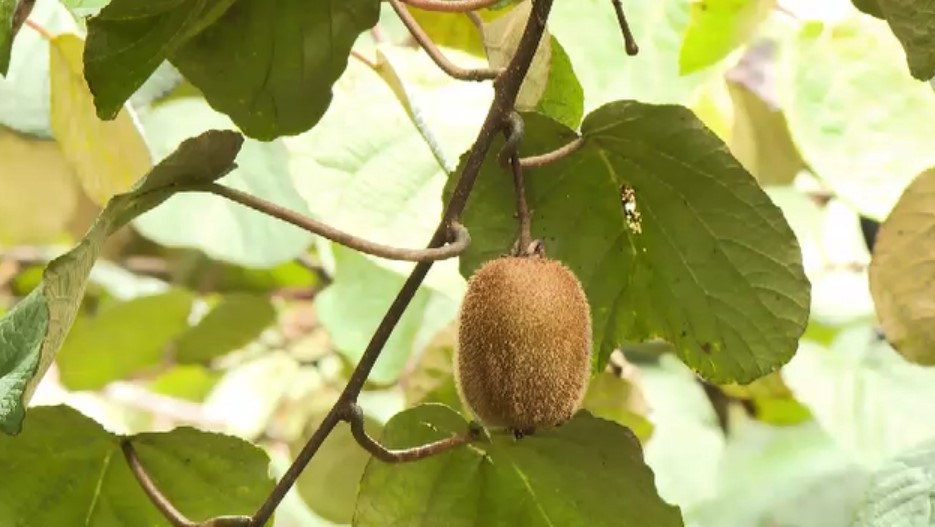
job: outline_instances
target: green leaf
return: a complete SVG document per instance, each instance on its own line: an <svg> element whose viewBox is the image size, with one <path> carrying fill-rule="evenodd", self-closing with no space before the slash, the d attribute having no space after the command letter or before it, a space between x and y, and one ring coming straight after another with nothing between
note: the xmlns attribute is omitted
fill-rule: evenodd
<svg viewBox="0 0 935 527"><path fill-rule="evenodd" d="M705 68L723 59L732 51L749 40L753 35L760 23L764 21L775 4L775 0L703 0L690 2L690 18L679 53L679 70L681 74L688 74Z"/></svg>
<svg viewBox="0 0 935 527"><path fill-rule="evenodd" d="M880 19L885 19L885 16L880 5L879 0L852 0L855 7L862 12Z"/></svg>
<svg viewBox="0 0 935 527"><path fill-rule="evenodd" d="M274 3L263 0L238 0L224 16L177 51L171 59L185 77L201 90L214 109L229 115L246 135L265 141L283 135L293 135L307 130L317 123L331 103L331 86L345 70L350 49L360 33L374 26L378 19L380 2L376 0L344 0L337 4L330 1L292 0Z"/></svg>
<svg viewBox="0 0 935 527"><path fill-rule="evenodd" d="M575 74L569 57L556 38L550 37L551 57L549 72L544 92L534 108L536 112L549 117L573 129L578 127L583 116L584 106L584 99L583 90Z"/></svg>
<svg viewBox="0 0 935 527"><path fill-rule="evenodd" d="M404 278L390 271L383 269L356 252L339 246L334 246L336 272L333 283L315 297L315 306L319 321L329 333L337 350L349 360L355 363L360 359L372 335L404 282ZM424 341L456 317L457 303L441 294L422 289L416 295L392 333L369 377L372 382L381 384L395 382L411 353L425 345Z"/></svg>
<svg viewBox="0 0 935 527"><path fill-rule="evenodd" d="M781 101L793 140L806 163L840 197L865 215L878 220L885 218L903 190L916 175L935 164L935 150L931 149L928 138L935 135L935 94L929 85L912 79L901 64L902 50L884 23L869 17L859 16L832 27L824 28L815 24L808 24L788 47L785 68L785 84L777 90L787 96Z"/></svg>
<svg viewBox="0 0 935 527"><path fill-rule="evenodd" d="M0 75L6 76L8 72L14 35L13 28L13 20L18 1L16 0L0 0Z"/></svg>
<svg viewBox="0 0 935 527"><path fill-rule="evenodd" d="M222 515L249 515L261 504L274 484L268 472L268 459L262 450L234 437L212 434L189 428L179 428L167 433L147 433L125 438L111 434L92 420L65 406L35 408L21 437L0 437L0 468L4 475L4 491L0 496L0 516L11 525L80 525L90 527L123 527L128 525L169 526L168 522L153 505L131 473L121 451L121 441L130 441L137 453L141 464L156 485L179 511L191 518L200 520Z"/></svg>
<svg viewBox="0 0 935 527"><path fill-rule="evenodd" d="M221 373L200 365L179 365L168 369L154 378L145 386L149 391L194 402L203 402L221 377Z"/></svg>
<svg viewBox="0 0 935 527"><path fill-rule="evenodd" d="M187 322L194 298L188 291L175 290L163 294L140 297L129 301L106 304L94 317L78 318L56 357L62 384L70 390L97 390L114 380L123 378L160 366L167 358L166 349L169 343L189 326Z"/></svg>
<svg viewBox="0 0 935 527"><path fill-rule="evenodd" d="M102 119L113 119L122 106L166 58L199 32L219 18L237 0L199 0L184 2L173 1L149 2L142 0L113 0L88 22L88 35L84 53L85 75L93 95L98 117Z"/></svg>
<svg viewBox="0 0 935 527"><path fill-rule="evenodd" d="M341 524L349 524L352 520L361 479L370 456L355 440L348 426L338 426L329 434L296 483L296 488L302 498L315 513L329 521ZM366 417L364 422L367 433L374 437L379 437L382 427L372 418ZM305 443L304 439L294 450L296 455Z"/></svg>
<svg viewBox="0 0 935 527"><path fill-rule="evenodd" d="M905 50L908 64L913 77L920 80L926 81L935 76L935 0L876 0L877 11L881 11L893 32L900 42Z"/></svg>
<svg viewBox="0 0 935 527"><path fill-rule="evenodd" d="M192 363L205 362L245 346L257 338L268 327L275 322L276 312L270 300L265 296L245 294L229 294L222 298L218 304L196 325L181 335L175 345L175 358L182 363Z"/></svg>
<svg viewBox="0 0 935 527"><path fill-rule="evenodd" d="M177 150L137 183L132 191L118 195L110 200L84 238L76 247L49 263L43 274L42 283L12 311L0 320L0 334L9 345L0 346L0 430L10 434L17 434L21 427L25 405L39 381L52 362L76 315L92 265L99 254L108 235L138 215L160 204L186 183L213 181L229 170L242 142L240 134L227 131L210 131L182 143ZM30 326L24 326L24 321L30 321Z"/></svg>
<svg viewBox="0 0 935 527"><path fill-rule="evenodd" d="M837 334L829 348L804 340L795 357L782 371L783 378L797 400L807 406L817 421L853 459L865 467L875 469L888 459L925 440L935 437L935 410L929 402L935 397L935 370L907 363L868 326L853 326Z"/></svg>
<svg viewBox="0 0 935 527"><path fill-rule="evenodd" d="M377 23L380 2L373 0L347 0L338 8L324 1L272 3L259 0L201 0L190 2L160 2L155 5L141 0L114 0L89 22L87 51L85 58L88 79L100 117L109 118L165 59L169 59L189 81L201 90L214 109L229 115L246 135L263 140L299 133L312 127L326 110L331 99L331 86L344 70L351 47L359 34Z"/></svg>
<svg viewBox="0 0 935 527"><path fill-rule="evenodd" d="M932 489L935 485L935 441L930 440L898 456L884 465L872 478L870 485L858 510L853 527L927 527L935 523L935 499L932 495Z"/></svg>
<svg viewBox="0 0 935 527"><path fill-rule="evenodd" d="M74 169L87 195L98 205L103 205L114 195L128 190L152 165L149 151L142 137L133 110L127 107L120 110L112 121L102 121L95 115L93 103L82 73L82 41L74 35L64 34L54 38L50 43L50 118L51 132Z"/></svg>
<svg viewBox="0 0 935 527"><path fill-rule="evenodd" d="M487 442L480 442L409 464L389 465L373 459L369 462L362 480L353 524L357 527L395 525L400 527L422 525L427 517L436 523L455 527L475 525L495 526L642 526L665 527L682 525L679 509L663 502L656 493L652 472L644 464L638 440L624 427L582 412L560 427L515 440L511 435L495 435ZM443 405L425 405L403 412L391 419L384 430L381 441L387 448L409 448L464 432L468 425L461 416Z"/></svg>
<svg viewBox="0 0 935 527"><path fill-rule="evenodd" d="M931 212L935 206L935 169L930 169L920 175L906 190L885 222L881 225L874 244L872 261L869 270L870 287L876 311L889 343L909 361L930 366L935 365L935 308L930 303L935 294L935 270L932 266L933 257L931 240L935 219Z"/></svg>
<svg viewBox="0 0 935 527"><path fill-rule="evenodd" d="M633 99L651 103L686 103L711 72L704 72L683 76L678 72L678 58L681 41L689 20L689 1L683 0L630 1L624 4L628 21L640 48L639 55L632 57L626 55L620 27L607 0L556 0L549 21L549 29L562 45L570 58L585 95L585 113L614 100Z"/></svg>
<svg viewBox="0 0 935 527"><path fill-rule="evenodd" d="M586 117L582 126L586 146L562 161L539 170L526 183L534 237L544 239L547 254L566 263L581 280L591 306L595 364L600 370L617 345L661 337L673 344L679 357L704 377L716 383L749 382L778 368L792 357L808 316L810 294L797 242L784 217L750 175L727 152L725 145L684 107L648 105L630 101L608 104ZM512 183L492 157L485 164L463 218L474 242L462 258L462 274L469 276L482 262L509 250L515 231ZM569 142L574 132L543 118L528 116L522 154L547 152ZM621 199L621 189L629 184L635 192L635 209L642 219L629 215Z"/></svg>
<svg viewBox="0 0 935 527"><path fill-rule="evenodd" d="M178 195L163 206L135 220L134 226L142 235L162 245L197 248L213 258L254 268L268 268L293 259L305 253L312 242L312 235L301 229L217 196L201 193ZM280 141L268 142L246 139L237 159L237 168L224 177L220 183L283 206L301 214L308 212L289 175L285 148ZM147 141L157 159L169 154L185 138L209 128L229 129L234 127L227 117L212 110L203 99L187 97L162 104L143 116L142 123Z"/></svg>

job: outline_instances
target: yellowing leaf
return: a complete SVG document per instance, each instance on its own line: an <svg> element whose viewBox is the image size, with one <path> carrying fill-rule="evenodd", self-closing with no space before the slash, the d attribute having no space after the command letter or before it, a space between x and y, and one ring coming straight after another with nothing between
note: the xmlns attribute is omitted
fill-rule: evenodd
<svg viewBox="0 0 935 527"><path fill-rule="evenodd" d="M524 2L501 17L484 25L484 43L491 66L497 68L506 66L513 56L518 46L527 20L531 13L531 2ZM547 31L540 42L527 74L517 97L516 108L521 111L534 110L545 92L549 76L551 60L551 38Z"/></svg>
<svg viewBox="0 0 935 527"><path fill-rule="evenodd" d="M103 205L112 196L129 190L133 183L144 175L152 166L150 154L128 108L124 108L113 121L102 121L97 117L91 94L84 79L82 61L83 42L75 35L63 34L50 41L50 116L51 130L89 197L98 204Z"/></svg>
<svg viewBox="0 0 935 527"><path fill-rule="evenodd" d="M56 236L64 231L77 206L78 191L74 183L71 170L57 145L51 141L28 138L13 131L0 127L0 246L49 242Z"/></svg>

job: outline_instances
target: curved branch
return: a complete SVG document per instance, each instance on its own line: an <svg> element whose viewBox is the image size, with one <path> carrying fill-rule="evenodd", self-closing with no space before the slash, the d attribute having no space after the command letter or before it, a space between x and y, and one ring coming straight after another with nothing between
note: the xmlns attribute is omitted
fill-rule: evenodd
<svg viewBox="0 0 935 527"><path fill-rule="evenodd" d="M404 449L389 449L368 435L364 427L364 415L358 404L351 404L345 413L344 420L349 422L353 436L358 443L373 456L381 461L388 463L400 463L421 460L457 447L465 445L476 439L480 435L474 430L470 430L464 435L454 435L425 445Z"/></svg>
<svg viewBox="0 0 935 527"><path fill-rule="evenodd" d="M474 11L490 7L498 3L503 0L401 0L405 3L419 9L430 11L459 13L461 12Z"/></svg>
<svg viewBox="0 0 935 527"><path fill-rule="evenodd" d="M399 18L407 28L413 37L432 59L440 69L455 79L469 81L478 81L491 80L499 76L500 70L487 68L475 69L465 69L454 64L442 53L402 3L402 0L388 0Z"/></svg>
<svg viewBox="0 0 935 527"><path fill-rule="evenodd" d="M547 153L534 156L525 157L520 159L521 166L526 169L542 167L561 160L571 155L579 150L584 144L584 138L579 136L567 144L557 149Z"/></svg>
<svg viewBox="0 0 935 527"><path fill-rule="evenodd" d="M129 439L125 439L121 441L121 448L128 465L131 471L139 483L141 487L154 505L162 514L171 523L173 527L198 527L199 524L188 519L179 511L174 507L155 485L143 468Z"/></svg>
<svg viewBox="0 0 935 527"><path fill-rule="evenodd" d="M469 232L461 225L454 222L446 240L448 244L438 248L420 249L404 249L371 242L354 236L323 223L257 197L217 183L182 186L181 191L198 191L214 194L291 224L340 244L364 253L388 259L419 262L434 261L455 257L463 253L470 243Z"/></svg>

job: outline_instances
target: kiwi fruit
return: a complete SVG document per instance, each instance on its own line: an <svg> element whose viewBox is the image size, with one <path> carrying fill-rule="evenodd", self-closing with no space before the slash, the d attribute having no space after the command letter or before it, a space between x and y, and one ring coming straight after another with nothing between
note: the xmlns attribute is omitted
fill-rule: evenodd
<svg viewBox="0 0 935 527"><path fill-rule="evenodd" d="M485 262L470 278L459 315L455 373L459 394L476 419L489 428L507 428L519 435L541 428L556 426L569 419L581 403L589 378L591 339L591 321L589 305L580 283L574 274L560 262L543 256L505 256Z"/></svg>

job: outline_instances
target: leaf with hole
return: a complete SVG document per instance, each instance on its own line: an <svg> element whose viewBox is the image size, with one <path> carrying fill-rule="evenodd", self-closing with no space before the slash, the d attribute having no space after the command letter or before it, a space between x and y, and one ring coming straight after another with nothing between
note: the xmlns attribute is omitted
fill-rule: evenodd
<svg viewBox="0 0 935 527"><path fill-rule="evenodd" d="M251 515L272 489L274 483L268 473L268 458L261 449L237 438L204 432L185 427L162 433L146 433L123 437L110 433L89 418L66 406L32 408L30 420L19 437L0 436L0 470L4 475L4 492L0 494L0 516L11 525L113 527L132 525L165 526L170 525L144 493L129 468L121 448L121 441L130 441L142 465L155 484L181 513L197 521L223 515Z"/></svg>
<svg viewBox="0 0 935 527"><path fill-rule="evenodd" d="M113 196L84 238L76 247L50 262L43 273L41 284L0 320L0 430L13 435L20 431L25 412L25 406L37 384L52 362L72 325L84 292L89 273L108 235L145 211L160 204L177 191L179 185L212 181L224 175L231 167L243 140L241 135L231 131L210 131L183 142L175 152L158 165L129 192Z"/></svg>
<svg viewBox="0 0 935 527"><path fill-rule="evenodd" d="M518 525L531 526L594 526L598 525L674 527L683 525L679 509L665 503L656 493L653 474L644 463L639 441L625 427L581 412L563 425L516 440L512 435L498 434L485 441L458 448L412 463L392 465L371 459L363 475L353 524L358 527L396 525L400 527L422 525L427 517L442 525L454 527L481 525L493 527ZM392 449L414 447L467 431L468 423L454 411L442 405L424 405L399 413L386 424L381 439L382 445Z"/></svg>
<svg viewBox="0 0 935 527"><path fill-rule="evenodd" d="M616 346L658 337L672 342L679 357L704 377L714 382L749 382L778 368L792 357L809 314L810 294L797 241L783 216L748 172L728 153L725 145L684 107L650 105L629 101L609 104L586 116L582 128L585 145L566 159L538 170L526 182L534 238L543 238L547 255L565 262L580 278L591 305L595 366L601 369ZM485 163L463 219L474 241L462 258L462 273L468 277L481 263L509 250L515 231L512 183L492 158ZM572 131L544 118L528 115L522 154L543 153L561 146L576 137ZM622 199L630 188L634 201Z"/></svg>

